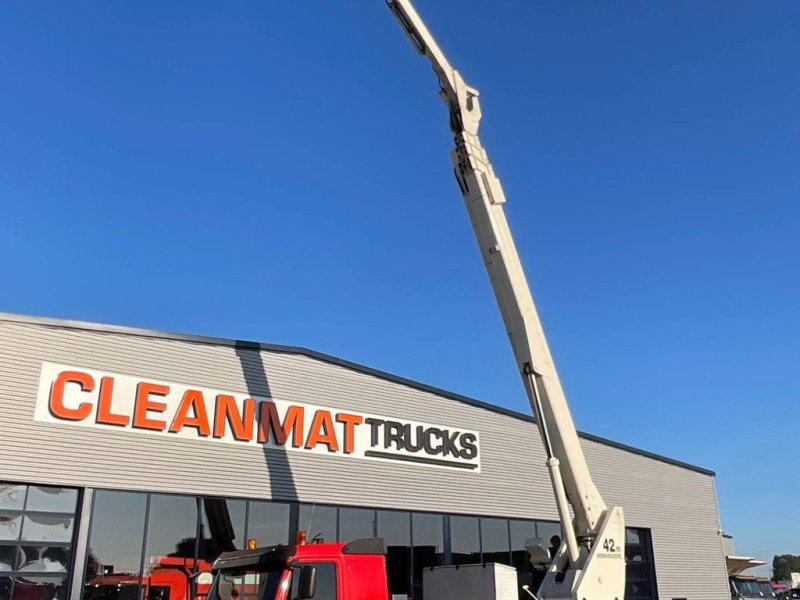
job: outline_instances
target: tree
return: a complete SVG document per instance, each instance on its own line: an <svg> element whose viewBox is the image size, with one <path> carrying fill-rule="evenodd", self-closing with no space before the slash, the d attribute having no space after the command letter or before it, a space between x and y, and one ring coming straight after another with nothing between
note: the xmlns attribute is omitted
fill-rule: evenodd
<svg viewBox="0 0 800 600"><path fill-rule="evenodd" d="M800 573L800 556L788 554L774 556L772 565L773 571L773 581L785 581L790 580L792 571Z"/></svg>

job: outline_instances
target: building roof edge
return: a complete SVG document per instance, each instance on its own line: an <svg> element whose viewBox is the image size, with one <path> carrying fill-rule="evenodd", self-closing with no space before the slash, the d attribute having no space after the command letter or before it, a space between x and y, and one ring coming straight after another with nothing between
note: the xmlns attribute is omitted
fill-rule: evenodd
<svg viewBox="0 0 800 600"><path fill-rule="evenodd" d="M535 418L531 415L509 409L377 369L307 348L298 346L264 343L242 340L171 332L75 320L23 315L12 313L0 312L0 322L7 322L48 326L52 327L109 333L204 344L208 344L300 355L326 362L444 397L510 417L535 423ZM580 431L578 433L581 438L706 475L716 477L714 471L588 433Z"/></svg>

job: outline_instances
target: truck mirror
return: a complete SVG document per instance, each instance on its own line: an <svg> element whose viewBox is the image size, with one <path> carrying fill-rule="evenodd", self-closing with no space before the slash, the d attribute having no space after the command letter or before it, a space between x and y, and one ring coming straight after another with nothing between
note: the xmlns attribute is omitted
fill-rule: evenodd
<svg viewBox="0 0 800 600"><path fill-rule="evenodd" d="M308 565L301 567L299 583L299 600L310 600L314 597L316 589L316 567Z"/></svg>

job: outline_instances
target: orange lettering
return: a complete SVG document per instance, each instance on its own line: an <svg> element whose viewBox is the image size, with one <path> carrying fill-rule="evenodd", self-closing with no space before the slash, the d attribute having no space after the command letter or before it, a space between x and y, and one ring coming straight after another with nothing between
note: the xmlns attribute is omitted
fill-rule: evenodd
<svg viewBox="0 0 800 600"><path fill-rule="evenodd" d="M303 443L304 408L292 405L287 410L283 423L281 423L274 402L260 402L259 411L258 442L262 444L268 442L271 431L277 445L284 445L289 437L290 430L292 433L292 446L296 448L302 447Z"/></svg>
<svg viewBox="0 0 800 600"><path fill-rule="evenodd" d="M150 399L150 394L161 396L166 396L169 392L169 386L156 384L147 382L141 382L137 385L133 423L133 427L158 431L163 431L166 427L166 422L164 421L148 418L147 411L165 412L167 404Z"/></svg>
<svg viewBox="0 0 800 600"><path fill-rule="evenodd" d="M210 435L210 427L203 395L201 391L190 389L185 392L169 430L171 433L179 433L183 427L191 427L195 428L200 436L207 437ZM191 409L194 416L188 415Z"/></svg>
<svg viewBox="0 0 800 600"><path fill-rule="evenodd" d="M333 420L329 411L323 410L318 410L315 414L310 428L308 438L305 445L306 449L313 449L318 443L327 444L329 452L337 452L339 448L333 424Z"/></svg>
<svg viewBox="0 0 800 600"><path fill-rule="evenodd" d="M234 397L221 394L216 398L216 408L214 430L213 437L220 438L224 436L226 422L230 427L234 438L238 441L250 441L253 437L254 413L254 401L250 398L245 399L244 404L244 410L243 414L239 412L239 408Z"/></svg>
<svg viewBox="0 0 800 600"><path fill-rule="evenodd" d="M111 412L111 404L113 393L114 381L113 377L103 377L100 384L98 408L96 418L96 423L126 427L129 423L129 417L125 415L119 415Z"/></svg>
<svg viewBox="0 0 800 600"><path fill-rule="evenodd" d="M345 413L336 413L336 421L344 424L344 447L343 452L346 454L352 454L354 450L355 425L360 425L363 421L363 417L357 415Z"/></svg>
<svg viewBox="0 0 800 600"><path fill-rule="evenodd" d="M94 380L91 375L77 371L62 371L56 378L51 387L49 401L49 410L54 417L65 420L80 421L88 417L92 411L92 404L88 402L82 402L78 404L76 408L67 408L63 403L64 389L67 383L75 383L79 385L82 391L92 392L94 388Z"/></svg>

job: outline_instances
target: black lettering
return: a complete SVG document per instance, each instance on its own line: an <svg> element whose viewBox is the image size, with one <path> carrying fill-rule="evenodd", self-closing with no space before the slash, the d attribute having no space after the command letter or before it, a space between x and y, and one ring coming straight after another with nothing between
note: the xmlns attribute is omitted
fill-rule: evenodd
<svg viewBox="0 0 800 600"><path fill-rule="evenodd" d="M424 432L424 437L423 446L426 453L434 455L442 452L442 444L434 448L432 444L432 440L431 438L435 436L441 438L443 437L443 432L437 428L433 427Z"/></svg>
<svg viewBox="0 0 800 600"><path fill-rule="evenodd" d="M460 443L462 449L459 454L461 458L468 459L476 458L478 452L475 434L467 433L461 434Z"/></svg>
<svg viewBox="0 0 800 600"><path fill-rule="evenodd" d="M396 449L400 450L404 449L403 438L402 439L403 428L402 424L395 421L386 421L384 427L384 448L389 448L393 442L395 445Z"/></svg>
<svg viewBox="0 0 800 600"><path fill-rule="evenodd" d="M366 418L364 422L370 426L371 436L371 446L374 447L378 445L379 435L379 429L385 422L384 420L373 418Z"/></svg>
<svg viewBox="0 0 800 600"><path fill-rule="evenodd" d="M405 442L405 449L411 452L419 452L423 447L424 441L423 437L424 429L422 426L416 426L416 441L412 443L412 434L411 429L413 427L409 424L405 424L403 433Z"/></svg>
<svg viewBox="0 0 800 600"><path fill-rule="evenodd" d="M456 442L461 433L457 431L451 434L449 430L445 430L442 437L443 441L443 455L447 456L451 454L457 457L460 455L460 451Z"/></svg>

